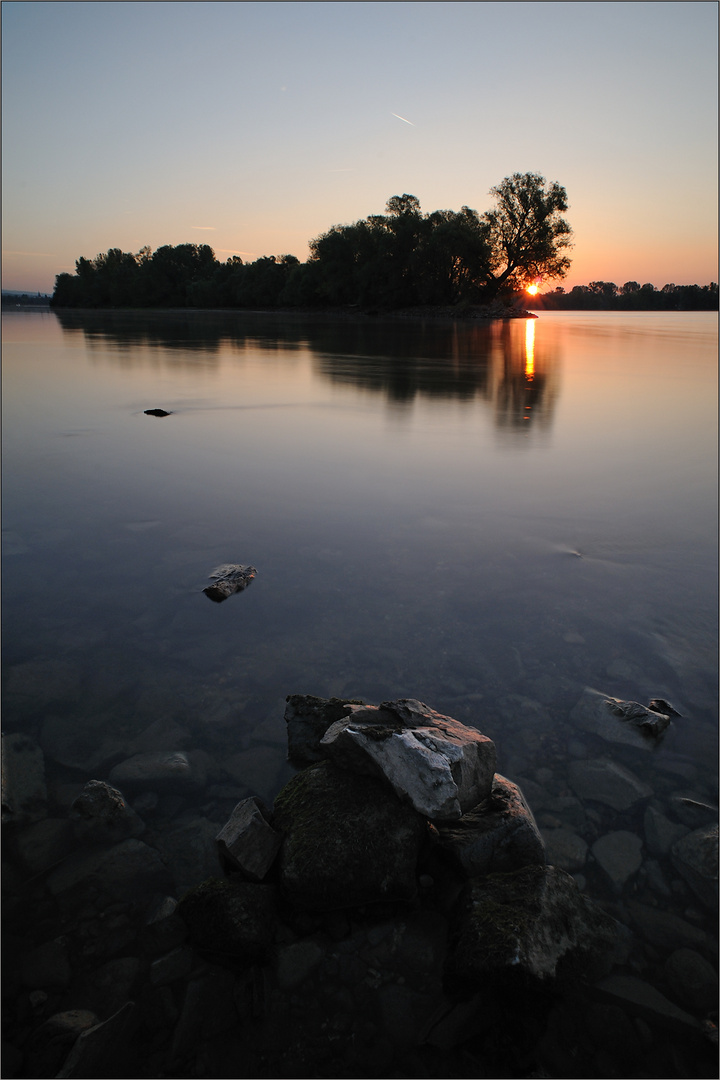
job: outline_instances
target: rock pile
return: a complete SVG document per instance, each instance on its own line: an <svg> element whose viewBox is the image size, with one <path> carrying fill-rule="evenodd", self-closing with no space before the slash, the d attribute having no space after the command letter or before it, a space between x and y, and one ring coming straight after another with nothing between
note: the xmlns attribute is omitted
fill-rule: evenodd
<svg viewBox="0 0 720 1080"><path fill-rule="evenodd" d="M114 732L105 744L60 717L48 717L37 741L19 733L3 737L4 892L6 913L16 918L16 930L5 937L6 1003L13 1018L6 1031L4 1076L226 1077L524 1075L664 1075L665 1062L682 1047L672 1075L710 1075L702 1026L717 1001L716 942L694 904L714 912L717 902L717 830L711 792L670 780L653 790L597 741L619 748L630 766L659 741L616 712L617 700L589 691L573 717L571 758L561 766L546 755L529 775L514 767L515 784L497 772L495 745L475 729L409 698L371 706L357 700L290 696L285 711L288 753L296 772L269 746L214 757L167 717L136 737ZM106 779L57 784L45 762ZM605 910L584 897L586 878L594 879ZM668 759L690 785L684 763Z"/></svg>
<svg viewBox="0 0 720 1080"><path fill-rule="evenodd" d="M519 788L496 772L495 744L483 734L410 698L376 705L293 695L288 698L285 716L291 758L304 767L277 796L272 812L255 797L239 804L216 840L231 883L226 889L205 891L207 913L198 889L179 904L181 917L191 903L191 939L198 948L218 948L207 929L248 903L248 882L263 883L269 906L285 905L298 912L327 913L395 902L423 903L448 921L450 940L446 970L470 982L499 974L523 982L587 968L592 961L608 972L619 944L618 924L582 896L571 876L546 864L544 846L532 813ZM262 922L262 939L267 942L267 924Z"/></svg>

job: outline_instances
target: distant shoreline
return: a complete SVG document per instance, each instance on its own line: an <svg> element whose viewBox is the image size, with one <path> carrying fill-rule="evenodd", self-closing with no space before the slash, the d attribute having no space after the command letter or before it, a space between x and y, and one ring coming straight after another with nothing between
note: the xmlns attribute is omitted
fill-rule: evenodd
<svg viewBox="0 0 720 1080"><path fill-rule="evenodd" d="M399 321L430 320L440 322L480 322L485 323L515 319L537 318L536 313L511 305L474 306L458 309L451 306L390 309L330 308L242 308L220 307L216 308L194 307L69 307L62 306L18 304L4 301L2 306L14 310L35 308L59 313L80 314L122 313L127 314L165 314L242 315L291 318L324 318L341 321L355 320L380 321L386 320Z"/></svg>

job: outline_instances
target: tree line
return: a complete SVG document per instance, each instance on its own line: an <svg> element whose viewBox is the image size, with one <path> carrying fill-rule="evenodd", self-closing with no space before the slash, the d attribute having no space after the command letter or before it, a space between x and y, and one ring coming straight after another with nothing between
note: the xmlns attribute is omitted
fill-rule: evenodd
<svg viewBox="0 0 720 1080"><path fill-rule="evenodd" d="M612 282L594 281L586 285L579 285L567 292L561 287L532 298L530 305L534 310L617 310L621 311L704 310L718 310L718 284L714 282L703 286L666 284L660 289L649 283L641 285L635 281L629 281L620 286Z"/></svg>
<svg viewBox="0 0 720 1080"><path fill-rule="evenodd" d="M534 283L562 280L569 270L572 229L563 216L568 204L565 188L535 173L515 173L490 190L495 206L482 214L469 207L423 213L417 198L409 194L391 196L383 214L372 215L351 224L335 225L309 242L310 256L303 264L294 255L266 256L246 263L237 254L220 263L211 246L188 243L128 253L114 247L92 259L78 258L75 274L58 274L51 305L66 308L194 308L297 309L355 308L367 311L422 307L463 308L512 300ZM660 291L648 284L594 281L566 292L560 287L524 300L536 309L698 310L718 308L717 284L685 286L665 285Z"/></svg>
<svg viewBox="0 0 720 1080"><path fill-rule="evenodd" d="M535 173L513 174L491 190L496 206L481 214L465 205L460 211L440 210L423 214L417 197L407 194L390 197L384 214L370 216L353 224L336 225L310 242L310 256L304 264L292 255L262 257L246 264L238 255L220 263L209 245L185 244L141 249L136 255L114 248L92 259L78 258L75 273L57 276L52 302L56 307L87 307L308 308L351 307L389 309L406 307L484 304L516 293L534 279L563 279L570 265L571 227L561 215L568 208L565 189Z"/></svg>

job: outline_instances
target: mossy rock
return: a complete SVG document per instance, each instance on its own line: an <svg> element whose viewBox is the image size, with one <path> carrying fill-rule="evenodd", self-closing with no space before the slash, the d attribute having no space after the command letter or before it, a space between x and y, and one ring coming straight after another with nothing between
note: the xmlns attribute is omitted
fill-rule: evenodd
<svg viewBox="0 0 720 1080"><path fill-rule="evenodd" d="M555 867L528 866L511 873L497 873L469 882L454 919L453 938L448 960L448 973L460 982L486 983L489 976L500 981L528 982L582 977L592 965L600 975L612 966L612 955L618 943L618 924L594 904L583 897L571 876Z"/></svg>
<svg viewBox="0 0 720 1080"><path fill-rule="evenodd" d="M311 910L361 906L371 903L414 899L417 891L416 869L419 852L426 833L426 821L377 779L345 772L327 760L310 767L293 778L276 798L273 826L285 835L279 858L281 888L286 899L296 906Z"/></svg>
<svg viewBox="0 0 720 1080"><path fill-rule="evenodd" d="M190 940L193 947L216 958L230 958L251 963L263 959L274 938L276 926L276 891L273 886L210 878L187 893L179 902L176 911L187 926Z"/></svg>

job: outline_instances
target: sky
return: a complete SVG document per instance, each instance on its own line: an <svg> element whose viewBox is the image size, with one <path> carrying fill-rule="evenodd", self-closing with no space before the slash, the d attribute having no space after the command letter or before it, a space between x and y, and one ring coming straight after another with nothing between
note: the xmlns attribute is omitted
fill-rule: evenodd
<svg viewBox="0 0 720 1080"><path fill-rule="evenodd" d="M535 172L566 187L575 242L565 288L595 280L687 284L717 281L717 99L718 5L714 2L313 3L2 2L3 288L50 292L58 272L74 272L76 259L119 247L125 252L189 242L211 244L219 260L291 253L305 261L310 240L333 226L382 212L392 194L414 194L425 212L469 206L481 212L493 207L490 189L515 172Z"/></svg>

